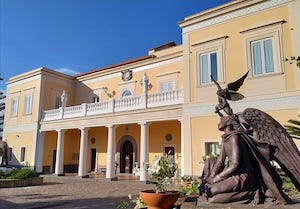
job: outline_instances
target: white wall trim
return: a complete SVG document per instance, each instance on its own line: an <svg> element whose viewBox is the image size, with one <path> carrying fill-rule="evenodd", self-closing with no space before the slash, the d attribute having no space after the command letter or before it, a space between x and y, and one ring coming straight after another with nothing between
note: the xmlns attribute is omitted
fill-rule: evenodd
<svg viewBox="0 0 300 209"><path fill-rule="evenodd" d="M36 80L41 79L42 75L38 75L34 76L27 78L11 83L7 85L7 89L11 88L12 87L18 86L23 84L26 83Z"/></svg>
<svg viewBox="0 0 300 209"><path fill-rule="evenodd" d="M290 2L292 0L269 0L271 1L266 1L262 3L258 4L248 7L231 12L227 14L224 14L220 16L203 21L200 22L183 28L182 31L183 34L187 33L210 26L217 24L236 18L244 16L249 14L256 13L260 11L274 7L283 4Z"/></svg>
<svg viewBox="0 0 300 209"><path fill-rule="evenodd" d="M241 112L245 109L248 108L255 108L259 109L263 111L274 111L278 110L297 109L299 108L300 100L300 95L295 95L297 96L288 96L284 97L267 99L253 100L247 100L247 98L243 100L234 102L230 102L230 104L234 112L234 113ZM184 115L195 116L210 116L215 114L216 115L214 112L215 108L215 104L211 105L205 105L201 106L200 104L190 107L186 107L182 110Z"/></svg>
<svg viewBox="0 0 300 209"><path fill-rule="evenodd" d="M10 126L10 125L8 126L4 126L4 135L7 134L12 133L16 133L32 131L37 131L38 129L38 124L36 123L32 124L20 125L15 126L17 125Z"/></svg>

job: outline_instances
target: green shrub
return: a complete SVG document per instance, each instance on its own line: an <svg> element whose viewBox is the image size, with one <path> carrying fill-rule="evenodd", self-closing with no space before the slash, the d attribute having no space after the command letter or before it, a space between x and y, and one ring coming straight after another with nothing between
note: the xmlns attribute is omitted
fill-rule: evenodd
<svg viewBox="0 0 300 209"><path fill-rule="evenodd" d="M290 178L284 175L281 175L281 178L283 182L283 188L284 192L285 192L290 196L292 197L297 195L299 194L296 188L292 182L291 182Z"/></svg>
<svg viewBox="0 0 300 209"><path fill-rule="evenodd" d="M4 179L6 176L5 172L0 171L0 179Z"/></svg>
<svg viewBox="0 0 300 209"><path fill-rule="evenodd" d="M30 169L21 169L19 170L15 169L13 170L9 173L7 174L7 178L10 179L24 179L38 177L39 175L34 171Z"/></svg>

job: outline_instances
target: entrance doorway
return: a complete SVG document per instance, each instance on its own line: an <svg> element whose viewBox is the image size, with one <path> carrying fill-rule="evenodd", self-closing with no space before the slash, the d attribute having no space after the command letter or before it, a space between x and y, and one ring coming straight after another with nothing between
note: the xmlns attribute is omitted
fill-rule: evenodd
<svg viewBox="0 0 300 209"><path fill-rule="evenodd" d="M55 169L56 159L56 150L57 149L53 150L52 155L52 168L51 172L54 173L55 173Z"/></svg>
<svg viewBox="0 0 300 209"><path fill-rule="evenodd" d="M96 148L92 148L91 151L91 171L95 171L96 167Z"/></svg>
<svg viewBox="0 0 300 209"><path fill-rule="evenodd" d="M119 174L132 174L135 163L137 163L138 158L137 157L137 145L135 140L132 136L128 135L124 135L119 141L116 148L116 173Z"/></svg>
<svg viewBox="0 0 300 209"><path fill-rule="evenodd" d="M125 141L121 147L120 158L120 172L123 173L132 173L133 167L133 147L132 143L128 140L126 141Z"/></svg>

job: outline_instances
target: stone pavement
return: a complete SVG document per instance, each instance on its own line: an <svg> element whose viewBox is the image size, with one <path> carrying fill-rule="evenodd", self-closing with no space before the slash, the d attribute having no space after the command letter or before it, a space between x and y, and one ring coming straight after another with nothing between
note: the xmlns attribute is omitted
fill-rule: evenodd
<svg viewBox="0 0 300 209"><path fill-rule="evenodd" d="M0 188L0 209L41 209L45 208L56 209L117 209L121 200L128 200L128 194L138 195L139 191L147 189L154 189L153 185L146 184L133 180L122 180L109 182L102 178L88 178L82 179L72 176L59 177L50 175L44 175L44 184L39 186L12 188ZM277 209L300 209L300 203L286 206L282 205L273 206L267 205L253 207L248 205L236 204L222 204L222 205L203 203L199 203L197 207L190 203L184 203L181 208L184 209L237 209L260 209L264 208Z"/></svg>

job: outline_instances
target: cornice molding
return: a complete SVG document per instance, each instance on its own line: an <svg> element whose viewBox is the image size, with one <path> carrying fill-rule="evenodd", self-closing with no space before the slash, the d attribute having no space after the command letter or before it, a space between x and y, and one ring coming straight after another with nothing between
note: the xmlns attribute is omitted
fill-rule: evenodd
<svg viewBox="0 0 300 209"><path fill-rule="evenodd" d="M230 20L254 13L268 9L277 6L293 1L291 0L272 0L268 1L261 1L260 3L256 3L258 1L253 1L253 2L257 4L250 5L246 7L240 7L236 9L236 8L233 3L232 8L232 10L227 11L227 10L222 13L220 12L214 16L206 18L206 19L202 17L201 19L197 17L197 15L196 14L194 18L187 18L187 20L186 21L182 21L180 24L182 28L182 32L183 34L187 33L210 26L224 22ZM212 13L215 11L211 11ZM230 4L229 7L231 6ZM205 11L204 14L205 16ZM199 20L197 21L198 18Z"/></svg>
<svg viewBox="0 0 300 209"><path fill-rule="evenodd" d="M133 73L148 70L153 68L157 68L159 67L177 62L181 62L183 58L181 56L179 57L178 57L162 61L138 67L133 67L129 69L131 69ZM119 77L122 75L121 72L118 72L110 74L101 76L83 81L78 83L79 85L92 83L101 81L106 80L117 77Z"/></svg>
<svg viewBox="0 0 300 209"><path fill-rule="evenodd" d="M263 111L274 111L292 109L300 109L299 105L300 103L300 95L295 95L297 96L289 96L277 98L261 99L253 100L249 100L245 99L240 101L230 102L230 104L235 113L237 112L241 112L247 108L255 108L259 109ZM215 104L207 105L202 105L196 104L192 106L186 106L183 110L183 115L196 116L210 116L215 115L214 110L215 112Z"/></svg>

